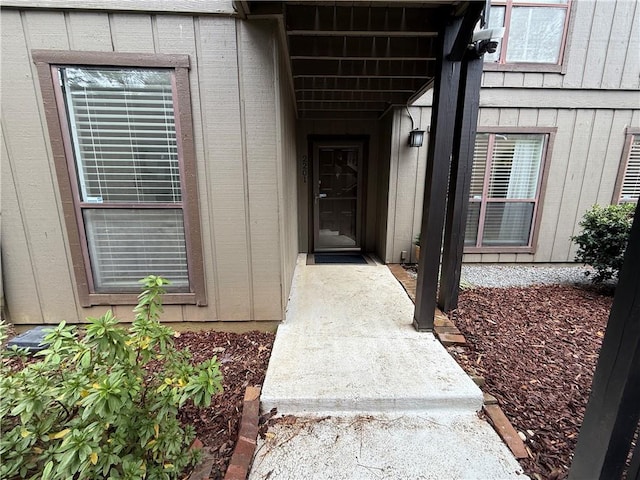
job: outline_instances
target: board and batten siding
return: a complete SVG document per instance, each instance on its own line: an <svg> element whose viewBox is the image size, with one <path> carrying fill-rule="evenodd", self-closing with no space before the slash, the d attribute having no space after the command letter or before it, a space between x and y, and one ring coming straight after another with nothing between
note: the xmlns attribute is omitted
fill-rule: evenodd
<svg viewBox="0 0 640 480"><path fill-rule="evenodd" d="M552 149L546 157L547 178L540 199L542 211L535 253L477 253L464 255L465 262L572 262L577 248L570 242L570 237L580 232L578 224L586 210L596 203L604 205L611 203L626 138L625 131L627 126L640 127L640 109L608 109L604 108L576 109L487 108L480 107L478 131L485 127L522 127L524 132L531 127L557 127ZM394 111L394 132L392 152L387 245L385 260L390 263L399 263L402 250L411 250L412 241L419 232L426 159L426 154L420 155L420 149L406 148L406 138L410 129L410 121L404 109ZM421 107L422 118L429 120L431 108ZM422 128L427 128L423 119Z"/></svg>
<svg viewBox="0 0 640 480"><path fill-rule="evenodd" d="M213 321L282 320L297 249L295 204L295 140L292 133L294 111L287 82L278 89L275 78L280 69L279 46L273 23L257 21L246 22L229 16L34 10L2 8L2 30L2 252L5 298L11 321L17 324L57 323L62 319L75 323L104 312L109 306L85 308L79 306L68 242L36 70L29 53L34 49L179 54L189 54L191 64L189 75L200 210L207 306L165 305L164 321ZM113 310L124 322L132 319L131 306L116 305Z"/></svg>
<svg viewBox="0 0 640 480"><path fill-rule="evenodd" d="M571 4L571 15L563 64L564 74L552 72L532 72L485 71L483 81L484 87L505 87L518 88L575 89L636 90L640 87L640 62L637 55L640 50L640 3L636 0L574 0Z"/></svg>
<svg viewBox="0 0 640 480"><path fill-rule="evenodd" d="M483 75L478 127L520 127L525 129L536 127L557 127L552 149L547 157L547 181L540 198L542 213L534 253L476 253L463 255L466 262L573 262L576 249L569 238L579 232L578 222L591 205L611 203L626 138L624 129L640 125L640 2L633 0L572 1L570 23L562 72L520 71L485 71ZM410 129L410 119L403 108L394 112L388 226L386 262L399 262L402 250L410 250L417 231L421 214L424 177L419 165L427 162L421 158L416 165L417 149L406 148L406 138ZM423 130L430 122L431 91L413 103L422 108L421 123ZM418 183L408 174L416 172Z"/></svg>
<svg viewBox="0 0 640 480"><path fill-rule="evenodd" d="M389 167L389 180L385 262L390 263L398 263L402 261L402 251L406 252L405 262L416 262L413 242L420 233L425 182L427 150L427 136L422 147L409 147L408 142L409 133L412 129L412 121L407 109L395 109L391 115L392 127ZM431 109L410 107L411 114L415 123L415 127L426 131L431 119Z"/></svg>

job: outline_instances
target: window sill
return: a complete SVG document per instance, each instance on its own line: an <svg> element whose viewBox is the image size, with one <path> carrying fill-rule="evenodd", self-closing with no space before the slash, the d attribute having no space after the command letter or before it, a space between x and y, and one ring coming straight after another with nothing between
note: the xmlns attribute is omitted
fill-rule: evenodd
<svg viewBox="0 0 640 480"><path fill-rule="evenodd" d="M553 64L531 63L514 63L508 64L484 63L483 68L484 71L520 72L543 73L557 73L564 74L565 72L563 65Z"/></svg>
<svg viewBox="0 0 640 480"><path fill-rule="evenodd" d="M109 294L90 294L81 300L82 307L87 307L107 305L132 305L134 306L138 304L138 294L124 294L113 293ZM162 301L163 305L192 305L205 306L207 301L198 301L197 297L195 293L167 293L162 296Z"/></svg>
<svg viewBox="0 0 640 480"><path fill-rule="evenodd" d="M498 246L494 247L464 247L463 253L466 254L493 253L493 254L500 253L524 253L531 254L535 253L535 248L531 246L512 247L504 246Z"/></svg>

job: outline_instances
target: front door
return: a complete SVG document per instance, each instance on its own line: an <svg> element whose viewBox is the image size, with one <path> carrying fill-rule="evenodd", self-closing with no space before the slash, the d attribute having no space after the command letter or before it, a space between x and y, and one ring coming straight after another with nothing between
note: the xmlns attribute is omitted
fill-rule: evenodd
<svg viewBox="0 0 640 480"><path fill-rule="evenodd" d="M359 141L341 141L318 141L313 144L313 207L314 229L314 252L361 250L362 185L363 179L363 143Z"/></svg>

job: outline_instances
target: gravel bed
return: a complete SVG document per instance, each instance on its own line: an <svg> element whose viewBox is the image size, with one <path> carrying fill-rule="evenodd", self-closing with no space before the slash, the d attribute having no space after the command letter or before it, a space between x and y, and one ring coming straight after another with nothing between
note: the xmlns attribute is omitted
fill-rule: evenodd
<svg viewBox="0 0 640 480"><path fill-rule="evenodd" d="M585 275L585 272L594 271L589 267L581 265L518 264L466 264L462 265L461 283L463 287L489 287L500 288L550 284L571 285L580 285L585 286L591 284L591 276ZM412 277L417 278L417 265L409 265L404 267Z"/></svg>
<svg viewBox="0 0 640 480"><path fill-rule="evenodd" d="M501 287L526 286L540 284L552 284L585 285L591 283L591 277L584 274L590 269L582 265L520 265L475 264L462 266L462 282L476 286L485 287Z"/></svg>

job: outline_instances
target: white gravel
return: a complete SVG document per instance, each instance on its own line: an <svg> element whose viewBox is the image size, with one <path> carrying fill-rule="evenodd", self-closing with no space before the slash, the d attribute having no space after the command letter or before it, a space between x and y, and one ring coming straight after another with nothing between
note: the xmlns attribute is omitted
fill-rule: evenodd
<svg viewBox="0 0 640 480"><path fill-rule="evenodd" d="M462 286L497 287L526 286L540 284L565 284L574 285L578 284L585 285L591 283L591 277L584 274L588 271L593 271L592 268L578 264L562 264L558 265L548 264L490 264L462 264L461 282ZM410 275L417 277L415 272L409 271Z"/></svg>
<svg viewBox="0 0 640 480"><path fill-rule="evenodd" d="M470 284L475 286L496 287L525 286L539 284L587 284L591 283L591 277L584 274L589 268L582 265L536 265L528 264L524 265L512 264L467 264L462 266L462 283Z"/></svg>

